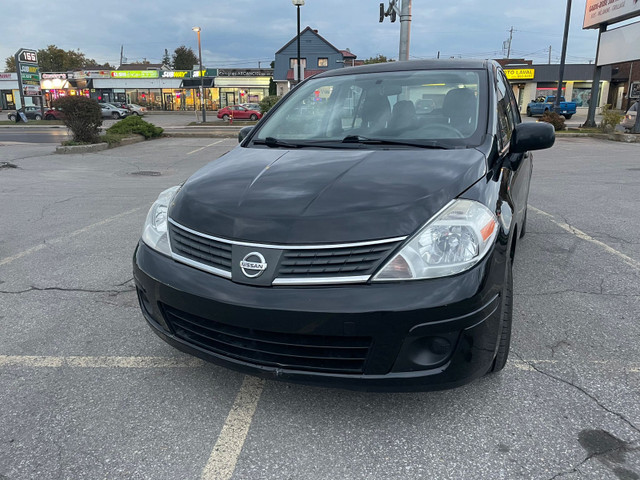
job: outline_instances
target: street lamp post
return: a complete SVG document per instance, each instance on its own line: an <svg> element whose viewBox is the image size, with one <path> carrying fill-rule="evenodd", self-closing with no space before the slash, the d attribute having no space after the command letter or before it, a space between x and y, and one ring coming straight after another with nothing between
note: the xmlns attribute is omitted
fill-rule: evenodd
<svg viewBox="0 0 640 480"><path fill-rule="evenodd" d="M302 81L301 53L300 50L300 7L305 4L305 0L292 0L293 5L297 6L297 70L298 74L297 75L298 83Z"/></svg>
<svg viewBox="0 0 640 480"><path fill-rule="evenodd" d="M200 84L200 99L202 111L202 122L206 124L206 112L204 98L204 78L202 60L201 45L201 41L200 36L201 28L197 26L191 29L197 33L198 47L199 52Z"/></svg>

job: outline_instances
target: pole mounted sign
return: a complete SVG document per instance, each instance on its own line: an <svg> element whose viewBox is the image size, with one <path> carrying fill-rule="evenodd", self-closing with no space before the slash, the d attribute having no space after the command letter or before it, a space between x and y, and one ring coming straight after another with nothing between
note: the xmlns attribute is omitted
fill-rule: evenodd
<svg viewBox="0 0 640 480"><path fill-rule="evenodd" d="M37 50L22 48L15 53L15 61L21 101L21 106L25 107L24 97L40 97L40 106L42 106L40 79L41 81L37 55Z"/></svg>
<svg viewBox="0 0 640 480"><path fill-rule="evenodd" d="M587 0L584 20L583 29L597 28L601 25L607 25L615 23L640 15L640 0Z"/></svg>

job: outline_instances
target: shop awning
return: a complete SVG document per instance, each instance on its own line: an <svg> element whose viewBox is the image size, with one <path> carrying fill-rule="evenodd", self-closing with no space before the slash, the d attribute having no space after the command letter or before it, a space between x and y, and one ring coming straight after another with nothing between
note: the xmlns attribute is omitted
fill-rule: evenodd
<svg viewBox="0 0 640 480"><path fill-rule="evenodd" d="M201 86L201 78L190 78L188 79L183 79L180 88L197 88ZM204 88L212 88L214 85L214 77L203 77Z"/></svg>

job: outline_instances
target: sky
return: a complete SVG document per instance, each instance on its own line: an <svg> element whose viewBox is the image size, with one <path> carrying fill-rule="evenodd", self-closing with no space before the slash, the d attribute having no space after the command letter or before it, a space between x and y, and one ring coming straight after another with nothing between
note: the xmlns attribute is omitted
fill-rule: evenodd
<svg viewBox="0 0 640 480"><path fill-rule="evenodd" d="M225 68L268 67L276 51L296 36L296 8L290 0L203 0L196 2L160 0L102 0L94 13L90 15L86 5L62 4L53 6L47 1L14 2L6 12L0 27L0 71L4 70L4 59L15 54L21 48L39 49L54 45L65 50L78 50L100 63L119 64L121 46L129 63L145 60L159 64L166 48L170 54L181 45L191 47L197 55L197 38L191 27L200 25L203 63L208 68ZM526 58L538 63L547 63L551 46L551 63L560 62L566 3L560 0L452 0L444 2L429 0L413 0L410 47L410 59L443 58L504 58L503 42L509 38L509 30L513 28L511 58ZM400 22L390 23L389 18L379 24L379 0L307 0L301 8L301 29L310 26L338 49L348 49L362 60L381 54L397 60L400 28ZM596 55L597 30L582 30L586 0L573 0L566 63L589 63Z"/></svg>

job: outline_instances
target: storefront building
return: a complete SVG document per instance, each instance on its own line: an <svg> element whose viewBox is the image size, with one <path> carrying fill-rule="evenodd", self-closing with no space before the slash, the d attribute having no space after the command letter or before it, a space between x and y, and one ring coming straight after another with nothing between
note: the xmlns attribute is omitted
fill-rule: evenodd
<svg viewBox="0 0 640 480"><path fill-rule="evenodd" d="M512 87L521 112L525 114L528 103L541 96L555 95L557 92L560 64L547 64L535 65L531 61L521 60L499 60ZM594 74L595 64L566 64L563 79L562 93L566 100L576 102L578 112L587 112L591 98L592 79ZM597 106L599 110L608 103L609 91L611 80L611 67L603 67L601 77Z"/></svg>
<svg viewBox="0 0 640 480"><path fill-rule="evenodd" d="M0 73L0 110L16 110L16 102L19 102L19 95L17 73Z"/></svg>
<svg viewBox="0 0 640 480"><path fill-rule="evenodd" d="M221 108L231 105L245 103L258 103L265 97L269 95L269 87L273 74L273 69L218 69L218 74L214 81L215 85L219 91L220 107Z"/></svg>

